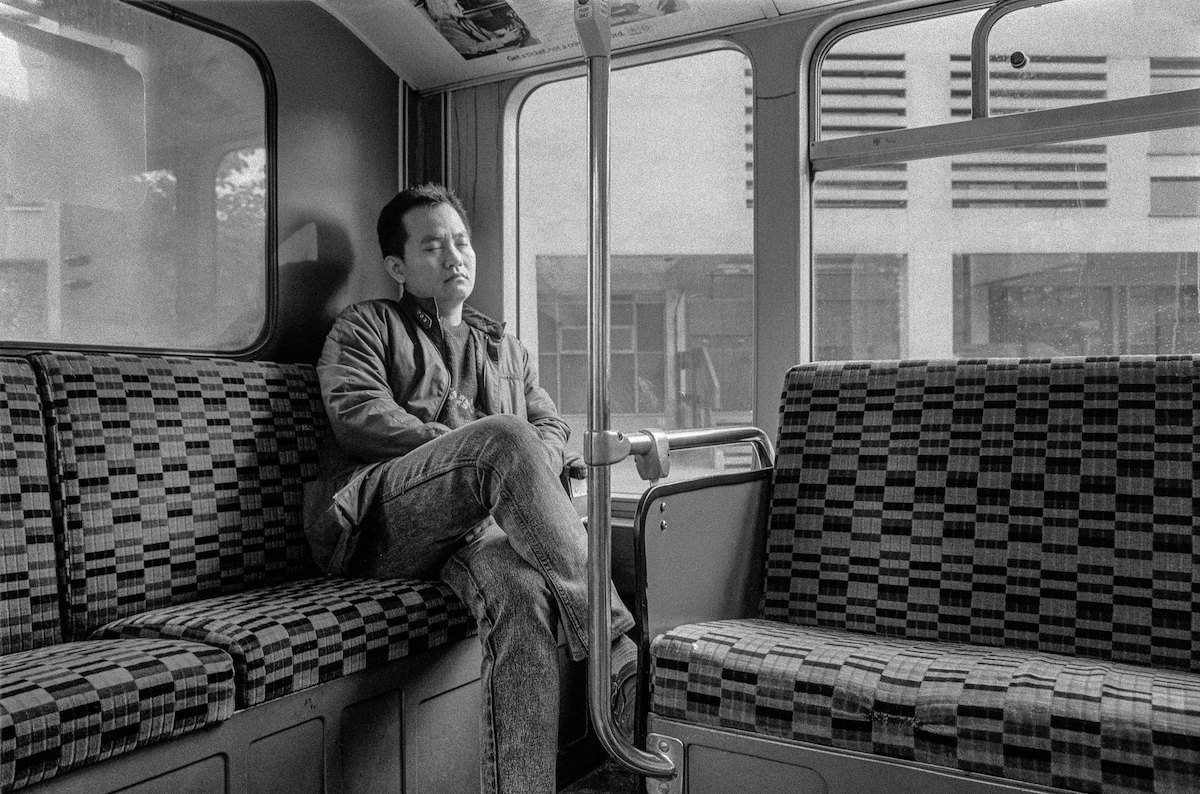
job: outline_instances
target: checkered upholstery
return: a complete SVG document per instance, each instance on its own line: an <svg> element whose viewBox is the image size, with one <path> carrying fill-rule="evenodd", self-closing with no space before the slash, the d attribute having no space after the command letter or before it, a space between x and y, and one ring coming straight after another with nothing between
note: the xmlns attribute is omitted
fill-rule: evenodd
<svg viewBox="0 0 1200 794"><path fill-rule="evenodd" d="M1122 358L921 362L827 363L795 367L785 381L770 519L764 617L798 624L836 627L887 635L1028 649L1200 672L1200 435L1200 357L1126 357Z"/></svg>
<svg viewBox="0 0 1200 794"><path fill-rule="evenodd" d="M27 363L20 360L0 358L0 557L3 561L4 576L0 576L0 654L8 654L61 641L53 530L49 497L49 484L43 419L38 399L34 374Z"/></svg>
<svg viewBox="0 0 1200 794"><path fill-rule="evenodd" d="M463 604L444 583L407 580L344 579L327 577L299 581L147 612L115 621L97 631L96 637L161 637L203 642L228 652L234 658L238 707L250 706L388 661L442 645L473 633L475 624Z"/></svg>
<svg viewBox="0 0 1200 794"><path fill-rule="evenodd" d="M1200 790L1200 677L1192 674L1054 654L1039 654L963 644L881 637L829 628L803 627L774 621L748 620L693 624L670 631L654 641L653 711L658 715L704 725L864 752L1085 792L1159 792L1167 794Z"/></svg>
<svg viewBox="0 0 1200 794"><path fill-rule="evenodd" d="M653 710L658 716L920 761L1075 790L1103 792L1200 790L1200 374L1200 356L823 363L795 367L785 380L768 530L762 619L682 626L653 641Z"/></svg>
<svg viewBox="0 0 1200 794"><path fill-rule="evenodd" d="M54 352L31 356L45 390L56 476L52 496L62 514L68 632L78 638L109 621L148 610L296 578L313 572L301 522L303 482L316 474L318 438L327 425L312 367L256 362Z"/></svg>
<svg viewBox="0 0 1200 794"><path fill-rule="evenodd" d="M234 713L233 664L226 652L199 644L150 640L71 642L0 656L0 790L10 791L139 747L222 721Z"/></svg>

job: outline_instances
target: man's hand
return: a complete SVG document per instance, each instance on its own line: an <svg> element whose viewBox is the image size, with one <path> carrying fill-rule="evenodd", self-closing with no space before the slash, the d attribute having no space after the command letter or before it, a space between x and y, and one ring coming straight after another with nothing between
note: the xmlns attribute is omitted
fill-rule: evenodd
<svg viewBox="0 0 1200 794"><path fill-rule="evenodd" d="M587 466L579 454L563 451L563 465L559 477L561 484L568 495L573 499L586 493L586 487L573 485L572 481L583 481L587 479Z"/></svg>
<svg viewBox="0 0 1200 794"><path fill-rule="evenodd" d="M425 440L428 441L451 432L451 428L439 422L429 422L424 424L422 430L425 435Z"/></svg>
<svg viewBox="0 0 1200 794"><path fill-rule="evenodd" d="M565 475L571 479L582 480L587 479L587 467L581 455L574 453L569 453L564 456L563 471Z"/></svg>
<svg viewBox="0 0 1200 794"><path fill-rule="evenodd" d="M567 449L560 441L544 439L544 445L547 451L550 465L553 470L558 471L563 479L586 479L587 473L586 465L581 455Z"/></svg>

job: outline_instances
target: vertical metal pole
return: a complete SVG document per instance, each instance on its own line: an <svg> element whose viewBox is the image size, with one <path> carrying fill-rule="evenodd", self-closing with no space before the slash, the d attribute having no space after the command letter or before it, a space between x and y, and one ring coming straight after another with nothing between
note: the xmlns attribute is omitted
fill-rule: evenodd
<svg viewBox="0 0 1200 794"><path fill-rule="evenodd" d="M585 460L590 464L597 459L592 449L603 446L601 439L609 432L610 420L608 388L610 371L609 340L610 275L608 205L608 145L609 27L607 0L575 0L575 20L587 61L589 129L589 204L587 316L589 339L589 371L588 430L585 441ZM610 589L611 551L610 468L603 463L588 466L588 550L589 636L588 697L589 708L598 739L611 756L636 773L658 777L671 777L675 771L670 759L640 750L618 734L610 711L611 681L611 594Z"/></svg>
<svg viewBox="0 0 1200 794"><path fill-rule="evenodd" d="M588 440L594 441L611 428L608 388L610 373L609 335L610 269L608 246L608 162L607 95L608 77L607 58L588 58L589 143L589 240L587 325L589 330L589 367ZM588 501L589 533L594 559L611 557L610 467L606 465L588 467ZM611 602L606 577L592 577L590 595L595 608L591 611L609 621ZM593 665L604 667L608 664L607 654L601 652L609 646L609 638L596 633L602 626L592 619Z"/></svg>
<svg viewBox="0 0 1200 794"><path fill-rule="evenodd" d="M608 65L606 57L588 57L589 149L589 237L587 304L589 349L588 446L592 446L610 427L608 387L610 371L609 345L610 325L608 311L610 292L610 265L608 257L607 181L608 153L607 105ZM589 644L592 652L589 661L589 706L601 742L607 749L615 741L612 720L601 717L609 711L609 705L611 605L606 562L611 560L611 478L609 465L588 466L589 594Z"/></svg>

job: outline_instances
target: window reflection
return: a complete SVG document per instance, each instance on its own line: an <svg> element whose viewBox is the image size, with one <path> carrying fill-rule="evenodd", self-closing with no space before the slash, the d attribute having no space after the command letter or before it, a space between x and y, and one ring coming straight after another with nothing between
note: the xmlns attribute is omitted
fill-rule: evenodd
<svg viewBox="0 0 1200 794"><path fill-rule="evenodd" d="M224 39L115 0L88 0L84 14L78 2L30 4L30 11L0 18L0 341L48 345L90 345L220 351L245 349L256 339L266 320L265 108L263 80L252 55Z"/></svg>

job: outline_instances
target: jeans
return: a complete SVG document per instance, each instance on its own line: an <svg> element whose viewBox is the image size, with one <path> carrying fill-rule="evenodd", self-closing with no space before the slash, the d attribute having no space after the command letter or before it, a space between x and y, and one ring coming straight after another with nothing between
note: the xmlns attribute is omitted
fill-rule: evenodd
<svg viewBox="0 0 1200 794"><path fill-rule="evenodd" d="M353 564L355 574L377 577L442 577L468 605L477 621L482 649L482 788L488 793L554 792L559 693L557 631L561 624L571 659L587 657L587 541L583 524L558 480L562 461L541 440L533 426L518 417L499 415L478 419L383 465L378 495ZM614 591L611 595L613 639L633 628L634 620Z"/></svg>

